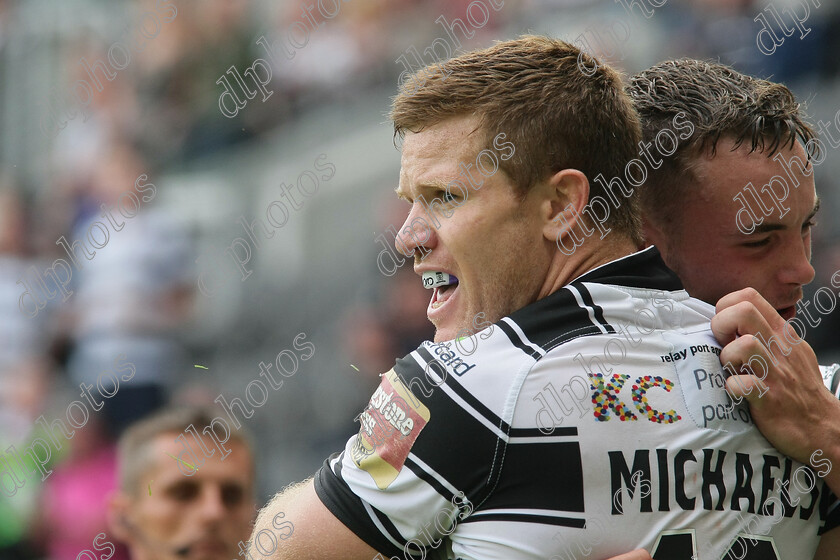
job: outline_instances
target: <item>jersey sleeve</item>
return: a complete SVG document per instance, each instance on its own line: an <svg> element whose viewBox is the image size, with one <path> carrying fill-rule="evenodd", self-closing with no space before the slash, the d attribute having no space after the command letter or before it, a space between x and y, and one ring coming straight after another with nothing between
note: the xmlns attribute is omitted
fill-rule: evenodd
<svg viewBox="0 0 840 560"><path fill-rule="evenodd" d="M359 433L349 439L343 451L328 458L315 477L316 493L327 508L360 538L381 553L401 557L431 557L442 552L441 539L449 535L460 520L472 513L471 501L484 491L498 446L495 437L489 437L486 429L472 433L464 411L451 387L453 381L438 364L425 362L423 347L397 362L393 369L384 374L367 407L357 418L360 423Z"/></svg>
<svg viewBox="0 0 840 560"><path fill-rule="evenodd" d="M840 500L830 492L827 491L827 496L826 501L828 505L827 508L824 525L820 528L819 533L821 535L825 534L826 532L840 528Z"/></svg>
<svg viewBox="0 0 840 560"><path fill-rule="evenodd" d="M825 523L820 531L820 535L829 531L840 527L840 499L829 492L827 500L828 504L825 516ZM840 398L840 365L834 364L830 366L820 366L822 377L826 386L836 397Z"/></svg>
<svg viewBox="0 0 840 560"><path fill-rule="evenodd" d="M827 510L825 516L825 523L820 531L820 535L829 531L840 527L840 499L829 493L827 500ZM840 365L834 364L830 366L820 366L822 377L826 386L836 397L840 398Z"/></svg>
<svg viewBox="0 0 840 560"><path fill-rule="evenodd" d="M836 364L829 366L819 366L825 386L837 397L840 398L840 365Z"/></svg>

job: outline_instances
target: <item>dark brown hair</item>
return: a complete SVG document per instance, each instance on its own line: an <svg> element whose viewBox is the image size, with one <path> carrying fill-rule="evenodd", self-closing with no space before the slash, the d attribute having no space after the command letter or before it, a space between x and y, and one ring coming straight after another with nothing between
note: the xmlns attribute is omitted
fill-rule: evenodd
<svg viewBox="0 0 840 560"><path fill-rule="evenodd" d="M485 146L501 132L515 147L515 155L499 165L523 194L536 183L563 169L577 169L586 175L590 184L590 201L596 196L608 197L603 187L594 180L601 173L609 182L614 176L623 177L626 163L636 156L636 146L641 137L639 119L616 71L600 63L571 44L546 37L528 35L463 54L436 65L419 70L404 82L394 100L390 115L396 134L402 137L407 131L416 132L452 117L477 115ZM630 196L612 209L606 224L629 235L637 243L640 239L637 196ZM582 72L579 64L585 65L587 73ZM589 69L597 65L591 75Z"/></svg>
<svg viewBox="0 0 840 560"><path fill-rule="evenodd" d="M664 158L660 168L651 172L640 193L642 208L648 217L657 216L667 222L679 220L681 214L677 211L688 189L696 186L698 182L693 170L697 157L707 153L714 156L721 137L732 138L736 148L749 141L751 152L767 153L768 158L787 144L793 147L798 137L804 144L816 136L803 110L791 91L784 85L744 75L723 64L690 59L680 59L660 63L632 77L627 89L642 120L642 129L645 142L651 142L659 131L673 128L673 119L679 112L686 113L684 119L694 126L693 134L679 144L674 155Z"/></svg>

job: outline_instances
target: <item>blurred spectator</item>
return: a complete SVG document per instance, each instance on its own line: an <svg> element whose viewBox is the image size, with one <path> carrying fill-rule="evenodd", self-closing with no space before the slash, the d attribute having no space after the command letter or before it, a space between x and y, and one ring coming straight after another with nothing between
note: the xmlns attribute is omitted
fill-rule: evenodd
<svg viewBox="0 0 840 560"><path fill-rule="evenodd" d="M255 496L255 464L250 440L239 430L233 430L228 441L224 445L227 455L222 458L213 438L197 434L212 422L212 412L182 407L161 412L132 425L119 441L119 489L109 501L108 518L111 535L128 546L132 560L176 560L182 558L192 558L204 560L229 560L241 556L240 544L247 541L256 511Z"/></svg>
<svg viewBox="0 0 840 560"><path fill-rule="evenodd" d="M116 451L112 441L106 433L99 417L92 416L83 429L77 429L69 445L70 451L65 460L55 468L53 473L44 483L41 507L40 523L35 527L35 532L39 537L36 542L42 543L49 555L50 560L76 560L82 551L91 549L94 537L106 530L106 501L109 494L116 489ZM113 555L112 560L127 560L127 555L121 548Z"/></svg>
<svg viewBox="0 0 840 560"><path fill-rule="evenodd" d="M96 385L99 374L111 369L116 358L124 354L136 367L136 372L130 380L120 385L116 395L108 400L104 411L116 435L127 424L166 403L169 380L183 358L174 331L189 315L193 282L190 265L189 248L184 233L165 212L149 206L149 198L157 194L158 186L148 187L156 181L134 151L124 144L117 144L111 148L95 170L89 190L84 193L89 207L97 210L96 216L80 220L69 241L79 240L88 244L88 228L96 217L102 223L110 222L98 213L101 203L111 208L117 224L106 224L110 231L106 245L87 260L80 248L75 251L76 260L82 264L75 293L72 297L74 350L68 366L73 386L82 382ZM120 199L124 195L133 195L140 205L133 218L113 208L126 204ZM146 188L141 196L136 190L138 183Z"/></svg>
<svg viewBox="0 0 840 560"><path fill-rule="evenodd" d="M28 268L36 264L29 256L26 235L26 212L18 194L6 186L4 178L0 178L0 342L0 377L7 375L7 370L23 361L39 356L43 349L43 326L44 316L28 317L19 309L20 297L25 290L18 281L27 273Z"/></svg>
<svg viewBox="0 0 840 560"><path fill-rule="evenodd" d="M32 440L40 435L36 433L34 422L44 409L48 394L49 385L46 364L39 359L30 359L12 366L5 366L0 381L0 449L7 450L13 445L19 452L31 444ZM32 474L35 466L29 461L25 462L27 467L32 467L32 471L19 473L19 465L13 464L4 453L4 459L0 459L0 469L3 491L0 495L0 557L4 560L27 560L37 558L29 539L32 523L38 522L43 512L38 509L38 499L41 482L39 474ZM13 471L20 481L14 482L8 470ZM52 462L47 464L46 468L55 463L55 455ZM23 483L18 489L11 485Z"/></svg>

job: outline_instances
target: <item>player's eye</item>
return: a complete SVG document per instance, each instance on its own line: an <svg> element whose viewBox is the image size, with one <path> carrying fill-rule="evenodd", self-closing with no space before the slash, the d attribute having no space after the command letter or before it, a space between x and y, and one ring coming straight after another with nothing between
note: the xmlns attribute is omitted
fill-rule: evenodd
<svg viewBox="0 0 840 560"><path fill-rule="evenodd" d="M441 199L445 202L455 202L458 198L449 191L445 190L441 190L437 193Z"/></svg>
<svg viewBox="0 0 840 560"><path fill-rule="evenodd" d="M222 499L227 507L233 507L238 505L243 501L245 493L243 488L238 485L225 485L222 489Z"/></svg>
<svg viewBox="0 0 840 560"><path fill-rule="evenodd" d="M177 484L169 489L167 493L169 496L178 501L190 501L196 498L198 494L198 485L191 483L186 482Z"/></svg>
<svg viewBox="0 0 840 560"><path fill-rule="evenodd" d="M809 232L813 227L817 225L817 222L812 218L803 224L802 229L803 234Z"/></svg>
<svg viewBox="0 0 840 560"><path fill-rule="evenodd" d="M770 243L770 238L768 237L761 240L744 243L742 245L743 247L752 248L758 248L766 246Z"/></svg>

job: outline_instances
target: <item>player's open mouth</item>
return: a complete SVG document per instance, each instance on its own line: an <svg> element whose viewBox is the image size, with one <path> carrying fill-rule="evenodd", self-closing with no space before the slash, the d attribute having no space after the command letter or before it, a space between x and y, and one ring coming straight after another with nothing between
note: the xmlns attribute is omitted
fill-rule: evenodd
<svg viewBox="0 0 840 560"><path fill-rule="evenodd" d="M424 287L428 289L434 289L429 308L433 310L440 308L454 295L457 290L459 281L455 276L444 272L427 272L422 275Z"/></svg>
<svg viewBox="0 0 840 560"><path fill-rule="evenodd" d="M435 288L433 295L432 300L430 305L432 309L436 309L444 305L450 298L454 294L457 289L457 285L448 285Z"/></svg>

